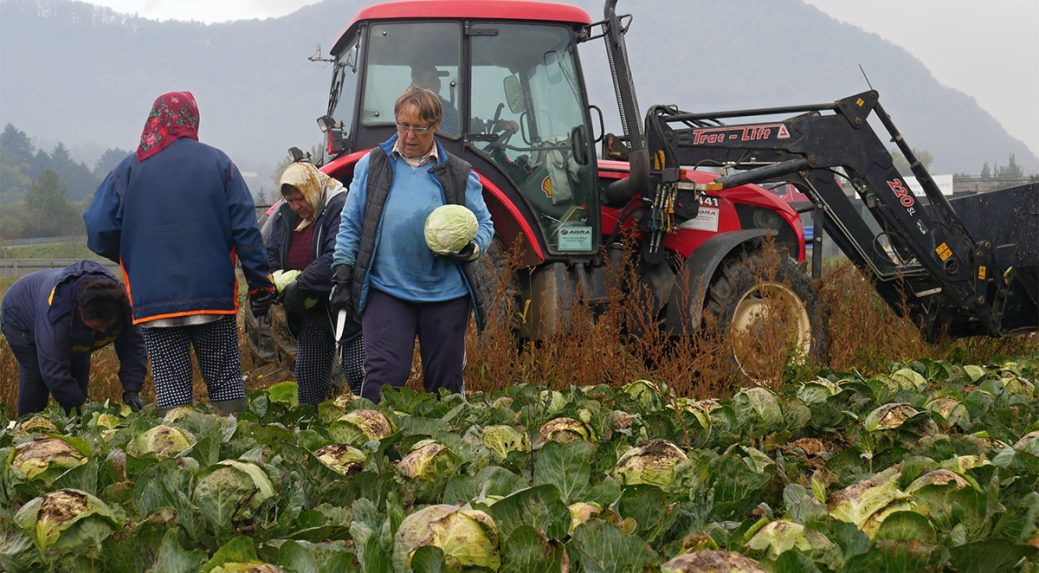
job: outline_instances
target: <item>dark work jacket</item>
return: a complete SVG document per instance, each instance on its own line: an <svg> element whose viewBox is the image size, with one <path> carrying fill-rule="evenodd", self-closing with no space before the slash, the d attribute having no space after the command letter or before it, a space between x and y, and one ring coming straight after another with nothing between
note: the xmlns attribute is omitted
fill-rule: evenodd
<svg viewBox="0 0 1039 573"><path fill-rule="evenodd" d="M336 192L332 193L315 217L312 250L315 259L303 270L296 280L298 287L310 292L323 294L326 300L331 288L331 262L343 206L346 200L346 190L341 188ZM282 202L280 207L273 217L270 235L266 243L267 257L269 266L272 271L285 269L290 243L299 219L286 202Z"/></svg>
<svg viewBox="0 0 1039 573"><path fill-rule="evenodd" d="M342 211L347 195L345 188L340 187L326 198L326 202L315 216L312 249L314 259L300 274L296 279L297 287L315 295L319 302L314 312L327 316L328 312L328 298L331 288L331 264ZM272 271L284 270L291 240L299 219L286 202L283 202L272 218L271 231L266 244L268 263ZM356 318L347 324L342 341L351 340L360 334L360 322ZM332 327L329 321L330 332Z"/></svg>
<svg viewBox="0 0 1039 573"><path fill-rule="evenodd" d="M141 162L132 153L112 171L101 185L83 216L87 231L89 249L120 264L124 269L136 324L159 319L198 314L234 315L237 311L238 291L235 264L239 260L250 291L273 290L262 237L257 226L254 202L236 166L222 151L188 138L180 138L157 154Z"/></svg>
<svg viewBox="0 0 1039 573"><path fill-rule="evenodd" d="M353 301L361 301L368 270L372 262L376 240L382 218L382 212L393 183L393 170L384 144L373 148L369 154L367 195L364 212L364 219L352 279ZM472 169L469 163L448 152L437 142L439 156L447 158L429 169L444 190L445 204L465 205L467 182ZM471 302L478 329L482 330L489 306L493 300L493 279L483 260L477 260L460 265L470 294Z"/></svg>
<svg viewBox="0 0 1039 573"><path fill-rule="evenodd" d="M7 332L19 331L25 334L24 338L34 344L40 371L49 391L63 408L70 409L83 403L86 399L72 373L71 365L75 355L88 360L90 353L113 342L120 362L119 378L125 391L140 392L146 372L146 353L141 329L133 325L129 314L121 317L104 333L92 331L83 324L75 300L76 287L84 278L102 278L118 281L114 275L95 261L82 260L62 269L40 271L28 275L15 282L3 298L2 309L3 328Z"/></svg>

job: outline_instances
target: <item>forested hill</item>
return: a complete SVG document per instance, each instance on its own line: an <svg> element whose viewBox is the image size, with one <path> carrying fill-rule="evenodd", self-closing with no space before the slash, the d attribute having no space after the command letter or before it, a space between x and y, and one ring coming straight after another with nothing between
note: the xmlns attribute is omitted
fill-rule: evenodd
<svg viewBox="0 0 1039 573"><path fill-rule="evenodd" d="M216 24L150 21L67 0L0 0L0 124L12 123L35 139L64 142L90 165L107 147L133 148L152 100L164 90L193 90L201 107L201 139L226 149L245 171L269 173L291 145L310 147L320 140L314 119L325 111L330 64L307 62L319 42L326 51L357 11L369 3L358 0L326 0L281 18ZM868 89L858 67L863 65L885 106L912 146L932 153L934 171L979 173L984 162L1004 162L1011 153L1028 174L1039 171L1039 158L1011 136L969 96L939 84L919 61L881 38L835 20L798 0L755 1L667 0L620 1L619 11L635 13L628 40L642 111L653 103L669 103L694 111L825 102ZM593 102L608 110L616 107L600 40L581 48ZM577 1L596 21L602 14L602 1ZM1014 54L991 54L1004 59Z"/></svg>

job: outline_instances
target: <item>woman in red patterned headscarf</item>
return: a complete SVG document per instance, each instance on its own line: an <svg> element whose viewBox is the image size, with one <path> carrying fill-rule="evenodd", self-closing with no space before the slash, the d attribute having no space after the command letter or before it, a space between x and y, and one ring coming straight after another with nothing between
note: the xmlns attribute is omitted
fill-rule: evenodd
<svg viewBox="0 0 1039 573"><path fill-rule="evenodd" d="M192 368L188 349L193 346L210 399L219 411L227 413L243 410L246 406L240 366L235 315L238 303L235 263L240 259L248 286L253 314L265 315L274 299L262 238L256 223L253 199L236 166L223 152L198 141L199 111L191 92L170 92L156 98L144 127L137 151L122 161L105 179L84 215L88 236L88 246L95 252L121 264L133 309L133 323L142 326L156 386L156 405L159 411L192 403Z"/></svg>
<svg viewBox="0 0 1039 573"><path fill-rule="evenodd" d="M143 129L136 155L139 161L143 161L157 154L179 138L185 137L198 141L199 111L193 96L190 92L170 92L157 97Z"/></svg>

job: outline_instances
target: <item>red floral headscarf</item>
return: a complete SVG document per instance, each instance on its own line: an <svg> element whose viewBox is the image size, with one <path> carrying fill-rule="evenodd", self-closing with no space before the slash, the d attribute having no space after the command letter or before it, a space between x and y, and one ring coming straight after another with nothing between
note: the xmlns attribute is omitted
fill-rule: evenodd
<svg viewBox="0 0 1039 573"><path fill-rule="evenodd" d="M199 112L194 97L190 92L171 92L161 95L154 102L142 133L136 154L139 161L143 161L160 152L178 138L187 137L198 141Z"/></svg>

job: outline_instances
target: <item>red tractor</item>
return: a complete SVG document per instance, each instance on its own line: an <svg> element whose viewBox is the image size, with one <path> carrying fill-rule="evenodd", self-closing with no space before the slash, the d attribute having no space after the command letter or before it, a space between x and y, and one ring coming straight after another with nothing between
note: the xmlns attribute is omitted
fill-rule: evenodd
<svg viewBox="0 0 1039 573"><path fill-rule="evenodd" d="M805 258L805 236L798 211L762 186L791 182L811 199L825 227L845 253L873 277L881 294L899 312L909 311L922 328L965 334L1001 334L1036 330L1036 189L1018 194L1016 208L1031 213L1023 236L974 239L922 168L913 167L928 197L907 196L887 151L865 119L873 112L893 130L873 91L830 104L694 115L669 107L653 106L643 120L635 95L623 37L631 18L615 14L616 0L607 0L603 21L594 22L584 10L567 5L507 0L425 0L388 3L365 8L353 19L331 49L334 65L327 113L317 120L326 137L324 171L349 185L356 160L395 131L394 100L411 82L439 92L446 110L439 137L448 150L470 162L480 178L497 233L495 251L518 245L529 272L515 273L520 336L534 339L565 325L569 306L579 290L591 303L607 301L610 254L632 260L655 320L674 333L699 328L708 311L723 329L743 329L765 313L766 299L786 298L784 321L796 327L793 352L821 359L827 342L822 310L809 278L799 265ZM624 135L604 134L602 113L587 97L577 45L600 38L606 42ZM868 225L854 209L834 178L847 178L877 219ZM759 257L767 243L787 254L773 275L762 275ZM726 125L721 118L795 113L796 117L746 125ZM753 361L736 351L735 362L743 367Z"/></svg>

